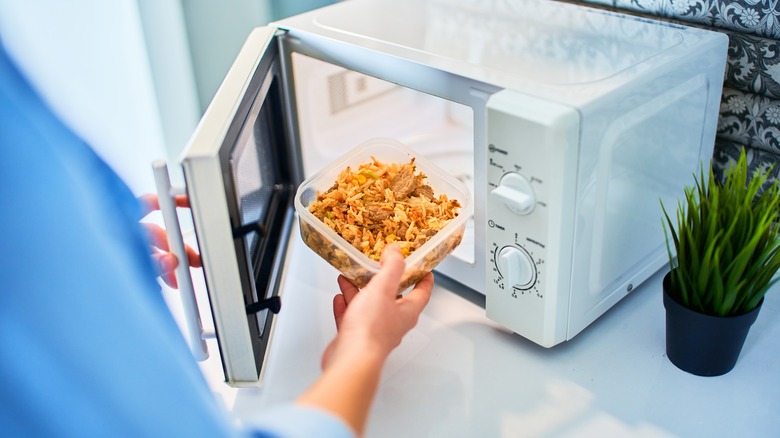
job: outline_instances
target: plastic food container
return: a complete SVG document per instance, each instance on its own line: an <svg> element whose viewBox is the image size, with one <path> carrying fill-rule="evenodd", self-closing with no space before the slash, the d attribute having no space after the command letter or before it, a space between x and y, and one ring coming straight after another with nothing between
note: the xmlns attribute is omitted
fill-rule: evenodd
<svg viewBox="0 0 780 438"><path fill-rule="evenodd" d="M310 212L308 208L318 195L327 191L346 167L356 168L360 165L371 161L373 157L382 162L404 164L415 158L416 172L425 173L427 184L433 188L435 195L446 194L448 198L458 200L461 206L458 215L436 234L405 258L406 266L399 292L415 284L434 268L461 243L467 221L472 214L472 204L467 187L460 181L429 162L401 143L391 139L378 138L366 141L302 183L299 187L295 197L295 208L299 216L301 237L310 248L338 270L357 287L363 288L380 268L380 264L366 256Z"/></svg>

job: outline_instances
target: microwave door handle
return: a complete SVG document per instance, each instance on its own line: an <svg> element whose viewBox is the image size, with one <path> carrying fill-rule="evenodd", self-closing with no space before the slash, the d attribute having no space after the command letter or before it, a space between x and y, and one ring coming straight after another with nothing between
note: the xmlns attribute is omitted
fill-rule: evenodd
<svg viewBox="0 0 780 438"><path fill-rule="evenodd" d="M186 194L183 188L177 189L171 186L167 164L161 160L156 160L152 164L160 208L163 218L169 245L169 247L178 260L178 264L175 273L182 302L184 318L186 324L187 340L194 358L198 361L205 361L208 357L208 351L205 338L214 336L204 333L195 295L188 259L176 209L175 198L176 194Z"/></svg>

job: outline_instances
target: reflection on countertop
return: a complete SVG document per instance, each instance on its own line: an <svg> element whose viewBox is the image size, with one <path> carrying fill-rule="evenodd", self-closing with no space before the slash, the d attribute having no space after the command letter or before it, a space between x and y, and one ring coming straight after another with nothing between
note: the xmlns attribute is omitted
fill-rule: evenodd
<svg viewBox="0 0 780 438"><path fill-rule="evenodd" d="M402 436L427 437L555 437L630 436L655 437L678 436L772 436L780 424L772 408L780 399L780 351L775 347L780 337L780 296L770 291L733 372L719 377L697 377L678 370L665 358L664 317L660 287L661 271L572 340L547 350L497 325L484 316L484 297L439 276L430 302L418 324L388 360L368 426L367 437ZM237 389L226 386L215 342L209 339L210 358L200 364L210 387L238 422L249 421L271 406L292 401L319 375L320 354L335 333L330 302L336 291L336 271L305 247L295 229L286 268L282 310L278 318L262 387ZM200 300L206 299L203 284L196 280ZM169 290L165 293L175 312L176 300ZM204 315L204 329L209 330L209 315Z"/></svg>

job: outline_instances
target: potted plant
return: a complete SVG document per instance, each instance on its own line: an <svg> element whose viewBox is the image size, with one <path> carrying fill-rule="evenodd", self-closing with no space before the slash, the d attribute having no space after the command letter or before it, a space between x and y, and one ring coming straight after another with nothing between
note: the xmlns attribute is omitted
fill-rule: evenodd
<svg viewBox="0 0 780 438"><path fill-rule="evenodd" d="M708 180L702 167L698 178L694 175L695 186L685 188L685 202L678 201L676 228L662 203L665 225L664 229L671 268L663 280L664 304L666 311L666 342L667 356L678 368L696 375L715 376L729 372L735 365L750 327L757 317L765 294L776 281L775 275L780 267L780 227L776 226L780 205L780 190L777 180L764 189L768 173L757 170L749 176L746 155L743 149L737 162L726 170L722 181L718 181L710 167Z"/></svg>

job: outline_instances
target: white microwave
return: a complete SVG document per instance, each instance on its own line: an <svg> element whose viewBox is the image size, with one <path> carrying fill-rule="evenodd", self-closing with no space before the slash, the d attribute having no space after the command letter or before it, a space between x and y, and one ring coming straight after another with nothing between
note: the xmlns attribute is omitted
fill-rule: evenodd
<svg viewBox="0 0 780 438"><path fill-rule="evenodd" d="M259 381L274 320L287 245L294 223L293 195L303 179L370 137L387 137L399 140L469 185L475 210L460 246L437 267L436 271L484 295L487 317L547 348L572 338L667 262L660 202L672 207L700 165L708 165L713 149L728 41L724 34L544 0L483 1L349 0L259 28L251 33L202 119L183 156L182 164L219 347L228 384L253 385ZM202 331L196 321L189 329L194 350L202 349Z"/></svg>

